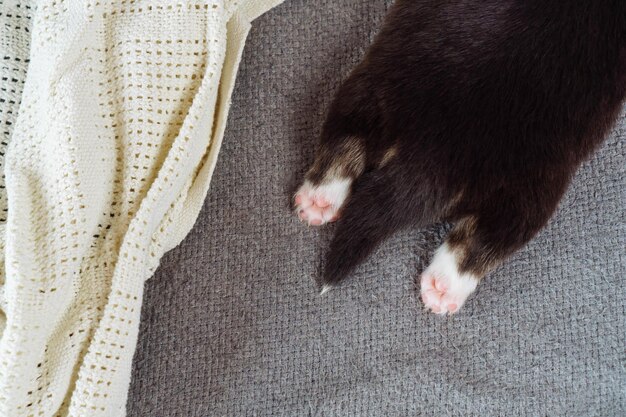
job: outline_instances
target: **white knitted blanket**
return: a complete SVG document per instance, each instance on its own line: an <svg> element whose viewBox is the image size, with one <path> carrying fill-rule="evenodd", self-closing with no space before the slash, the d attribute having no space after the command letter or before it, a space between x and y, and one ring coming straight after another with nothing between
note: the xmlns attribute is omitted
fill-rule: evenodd
<svg viewBox="0 0 626 417"><path fill-rule="evenodd" d="M0 0L1 115L0 158L6 181L6 197L0 197L1 272L0 291L0 416L123 416L137 334L144 281L151 276L164 252L177 245L192 227L205 196L221 142L237 67L251 20L283 0L99 0Z"/></svg>

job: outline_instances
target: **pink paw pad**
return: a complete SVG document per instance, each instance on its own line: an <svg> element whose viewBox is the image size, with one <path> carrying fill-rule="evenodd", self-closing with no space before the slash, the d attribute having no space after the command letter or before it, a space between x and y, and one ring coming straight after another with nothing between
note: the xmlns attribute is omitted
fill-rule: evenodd
<svg viewBox="0 0 626 417"><path fill-rule="evenodd" d="M319 226L327 223L336 221L339 217L339 210L343 202L341 195L333 195L332 189L328 189L322 186L318 187L313 186L307 182L300 189L296 194L294 200L296 212L300 220L306 222L312 226Z"/></svg>
<svg viewBox="0 0 626 417"><path fill-rule="evenodd" d="M462 294L455 294L455 291L450 291L450 285L453 283L445 277L438 277L429 273L424 273L421 278L421 297L426 307L433 312L437 314L456 313L465 301L468 295Z"/></svg>

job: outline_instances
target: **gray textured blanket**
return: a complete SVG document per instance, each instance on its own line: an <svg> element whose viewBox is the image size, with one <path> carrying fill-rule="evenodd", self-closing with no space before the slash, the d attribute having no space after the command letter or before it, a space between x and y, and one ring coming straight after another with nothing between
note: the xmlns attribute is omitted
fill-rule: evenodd
<svg viewBox="0 0 626 417"><path fill-rule="evenodd" d="M128 404L129 416L626 416L626 252L626 115L597 154L581 169L554 219L539 236L487 279L456 317L444 318L423 312L415 286L416 279L446 232L446 226L407 231L389 240L340 288L320 297L316 281L331 230L308 229L289 212L289 198L312 158L325 110L338 84L364 53L390 2L378 0L289 0L257 21L250 37L233 101L227 134L209 196L194 230L183 244L165 257L156 276L147 283L140 335Z"/></svg>

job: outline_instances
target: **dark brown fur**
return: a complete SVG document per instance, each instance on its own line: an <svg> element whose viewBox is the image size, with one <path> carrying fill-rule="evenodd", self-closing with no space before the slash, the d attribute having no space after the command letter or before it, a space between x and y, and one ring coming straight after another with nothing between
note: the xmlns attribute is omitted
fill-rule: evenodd
<svg viewBox="0 0 626 417"><path fill-rule="evenodd" d="M366 161L365 146L362 140L356 137L346 137L332 149L324 147L319 150L317 157L313 165L308 171L307 178L315 183L319 183L325 180L340 177L346 177L355 179L363 173Z"/></svg>
<svg viewBox="0 0 626 417"><path fill-rule="evenodd" d="M462 254L461 270L481 276L527 242L548 222L577 167L601 142L616 117L626 92L626 0L565 1L561 0L398 0L390 11L383 28L363 60L339 89L324 126L318 158L307 178L317 185L333 170L356 179L331 245L323 281L327 284L337 283L368 255L380 241L398 229L411 225L423 226L440 220L459 222L448 238L449 245Z"/></svg>

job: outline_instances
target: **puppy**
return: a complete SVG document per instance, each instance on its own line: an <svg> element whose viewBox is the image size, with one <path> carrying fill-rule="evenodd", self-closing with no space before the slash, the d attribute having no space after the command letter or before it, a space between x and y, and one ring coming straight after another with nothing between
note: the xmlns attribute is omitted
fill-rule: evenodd
<svg viewBox="0 0 626 417"><path fill-rule="evenodd" d="M392 7L380 32L364 58L339 89L327 115L317 156L294 200L297 215L310 225L319 226L339 219L322 279L325 291L338 283L372 252L376 245L398 229L448 221L456 224L420 278L421 297L428 309L438 314L456 313L486 274L532 238L551 217L578 166L600 144L618 114L626 93L626 0L563 1L557 0L398 0Z"/></svg>

